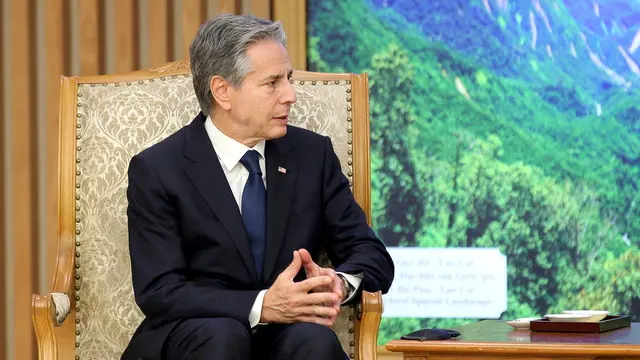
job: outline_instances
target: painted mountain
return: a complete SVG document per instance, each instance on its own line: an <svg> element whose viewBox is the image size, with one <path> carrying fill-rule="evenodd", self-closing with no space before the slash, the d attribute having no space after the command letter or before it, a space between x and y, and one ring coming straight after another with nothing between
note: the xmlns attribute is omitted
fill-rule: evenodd
<svg viewBox="0 0 640 360"><path fill-rule="evenodd" d="M531 70L536 70L539 63L550 63L556 66L554 75L573 76L583 78L580 82L588 87L598 85L606 87L613 85L629 87L640 78L640 50L640 1L635 0L619 1L563 1L525 0L515 1L503 0L453 1L449 2L439 1L373 0L373 7L382 13L389 9L400 15L410 24L416 26L426 39L440 41L473 58L474 63L488 67L504 75L518 76ZM500 61L495 61L495 54L500 54Z"/></svg>
<svg viewBox="0 0 640 360"><path fill-rule="evenodd" d="M450 247L498 247L508 258L508 309L503 318L537 316L569 308L603 308L615 312L640 316L640 116L640 0L308 0L309 47L308 67L313 71L367 72L370 78L373 226L387 246ZM380 339L381 343L418 327L449 326L473 319L384 319Z"/></svg>

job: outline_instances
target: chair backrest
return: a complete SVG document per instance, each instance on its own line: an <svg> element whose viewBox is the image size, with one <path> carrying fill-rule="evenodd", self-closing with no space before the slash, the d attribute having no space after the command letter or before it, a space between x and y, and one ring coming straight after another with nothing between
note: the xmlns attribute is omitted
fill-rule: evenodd
<svg viewBox="0 0 640 360"><path fill-rule="evenodd" d="M61 247L68 246L75 254L75 294L70 294L74 307L76 359L118 359L143 317L135 302L132 290L127 228L126 206L127 169L131 156L160 141L191 121L199 110L194 91L188 61L169 64L163 67L121 75L62 78L60 166ZM298 101L292 109L291 120L292 124L330 136L344 172L351 184L356 200L370 217L368 91L366 75L295 72L292 81L297 91ZM355 359L355 308L344 307L335 329L347 354Z"/></svg>

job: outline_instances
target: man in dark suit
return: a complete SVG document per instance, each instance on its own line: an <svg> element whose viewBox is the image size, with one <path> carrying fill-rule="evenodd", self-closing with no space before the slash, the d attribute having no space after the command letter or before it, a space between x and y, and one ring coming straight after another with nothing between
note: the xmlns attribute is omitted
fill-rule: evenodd
<svg viewBox="0 0 640 360"><path fill-rule="evenodd" d="M340 305L352 300L360 290L387 292L393 279L394 265L384 246L367 224L363 211L355 202L329 138L287 124L290 108L297 98L289 80L292 70L284 44L285 36L280 24L249 16L220 15L201 26L190 47L194 87L202 111L190 124L158 144L133 157L129 167L128 214L133 283L137 304L146 316L123 355L123 359L323 359L344 359L345 355L335 334L330 328L339 313ZM314 261L321 247L327 252L336 270L321 268Z"/></svg>

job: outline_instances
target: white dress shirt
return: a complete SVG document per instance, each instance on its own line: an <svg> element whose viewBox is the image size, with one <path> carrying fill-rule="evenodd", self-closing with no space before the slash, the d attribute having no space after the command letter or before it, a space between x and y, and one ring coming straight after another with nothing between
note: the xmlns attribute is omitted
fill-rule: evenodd
<svg viewBox="0 0 640 360"><path fill-rule="evenodd" d="M221 132L213 123L209 116L205 123L205 128L212 144L240 211L242 211L242 196L245 184L249 176L249 172L240 162L241 159L248 150L256 150L260 155L259 160L259 164L262 174L262 178L266 189L267 187L265 165L265 140L258 142L252 149L240 143ZM259 323L264 297L267 290L261 290L254 303L250 312L249 319L250 326L253 328ZM359 276L355 276L350 274L340 273L351 285L351 292L345 302L351 300L356 294L362 280Z"/></svg>

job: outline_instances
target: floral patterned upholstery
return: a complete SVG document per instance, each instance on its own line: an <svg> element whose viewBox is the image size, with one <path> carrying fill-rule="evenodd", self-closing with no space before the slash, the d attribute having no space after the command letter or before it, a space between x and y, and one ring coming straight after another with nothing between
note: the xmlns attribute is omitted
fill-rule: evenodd
<svg viewBox="0 0 640 360"><path fill-rule="evenodd" d="M142 150L163 139L191 121L199 109L193 89L190 75L177 75L129 83L79 84L77 96L77 183L76 187L77 215L76 244L77 248L76 305L76 358L114 360L119 358L136 328L143 319L143 315L135 303L132 289L128 243L126 208L127 169L130 158ZM352 150L350 112L350 82L344 81L294 81L299 99L292 110L291 123L331 137L345 174L351 182L351 162ZM354 358L354 306L344 307L335 328L346 353ZM325 254L322 261L327 265L328 261Z"/></svg>

